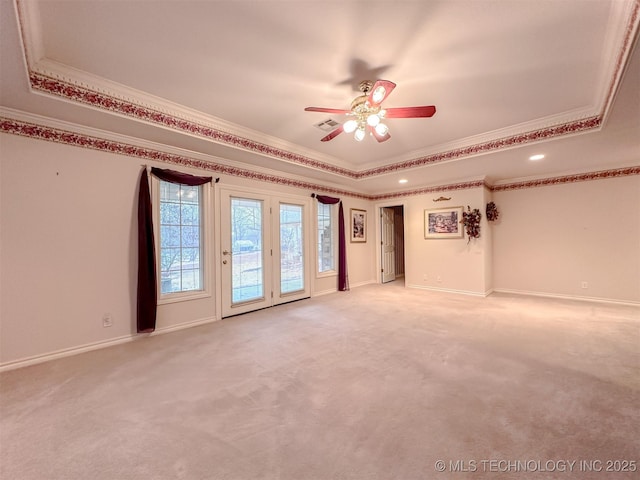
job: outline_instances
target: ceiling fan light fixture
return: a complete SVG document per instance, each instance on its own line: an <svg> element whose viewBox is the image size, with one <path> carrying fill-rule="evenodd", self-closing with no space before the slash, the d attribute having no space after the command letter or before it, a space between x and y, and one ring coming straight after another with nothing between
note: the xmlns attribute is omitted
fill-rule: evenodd
<svg viewBox="0 0 640 480"><path fill-rule="evenodd" d="M350 119L352 120L349 120L343 124L343 129L346 133L350 133L355 131L358 125L356 120Z"/></svg>
<svg viewBox="0 0 640 480"><path fill-rule="evenodd" d="M367 118L367 124L373 127L377 126L380 122L381 121L380 117L376 114L370 114Z"/></svg>
<svg viewBox="0 0 640 480"><path fill-rule="evenodd" d="M383 136L384 136L388 133L389 129L386 125L382 123L377 123L379 124L375 126L375 129L378 135Z"/></svg>
<svg viewBox="0 0 640 480"><path fill-rule="evenodd" d="M379 79L375 83L368 80L360 82L359 89L363 94L356 97L351 103L350 110L319 107L305 107L305 111L328 113L346 115L348 119L320 140L325 143L343 133L354 133L354 138L360 142L364 140L367 132L380 143L386 142L391 138L388 127L381 122L386 118L421 118L432 117L435 113L437 108L433 105L390 108L386 110L381 108L381 104L397 85L393 82Z"/></svg>
<svg viewBox="0 0 640 480"><path fill-rule="evenodd" d="M375 104L379 103L385 98L386 94L386 88L383 86L378 86L373 92L371 97Z"/></svg>

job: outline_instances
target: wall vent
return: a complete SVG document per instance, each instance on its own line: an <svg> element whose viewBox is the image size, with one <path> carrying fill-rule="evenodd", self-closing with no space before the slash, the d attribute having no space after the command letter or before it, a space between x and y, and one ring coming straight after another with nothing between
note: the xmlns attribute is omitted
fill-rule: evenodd
<svg viewBox="0 0 640 480"><path fill-rule="evenodd" d="M315 125L314 126L324 131L331 131L333 130L340 125L340 123L332 119L327 119Z"/></svg>

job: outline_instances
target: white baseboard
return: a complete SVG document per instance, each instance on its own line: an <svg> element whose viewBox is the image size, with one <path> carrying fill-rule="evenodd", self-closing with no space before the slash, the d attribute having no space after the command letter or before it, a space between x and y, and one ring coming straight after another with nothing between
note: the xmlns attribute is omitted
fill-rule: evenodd
<svg viewBox="0 0 640 480"><path fill-rule="evenodd" d="M467 295L471 296L486 297L490 295L494 290L489 290L485 292L479 292L462 290L441 288L437 287L426 286L422 285L409 284L405 287L409 288L425 290L448 293Z"/></svg>
<svg viewBox="0 0 640 480"><path fill-rule="evenodd" d="M331 289L313 292L312 297L316 297L330 294L335 293L340 291L336 288ZM362 282L361 282L354 284L350 284L349 287L350 289L377 283L375 280L370 280Z"/></svg>
<svg viewBox="0 0 640 480"><path fill-rule="evenodd" d="M214 317L210 317L167 327L160 328L149 334L131 334L111 339L87 344L80 346L63 349L48 353L20 359L0 364L0 372L11 370L50 361L91 351L106 348L141 339L141 338L169 333L197 326L214 322L218 319Z"/></svg>
<svg viewBox="0 0 640 480"><path fill-rule="evenodd" d="M314 291L312 295L312 297L316 297L330 294L335 293L338 291L335 287L334 289L331 289L319 291Z"/></svg>
<svg viewBox="0 0 640 480"><path fill-rule="evenodd" d="M376 284L378 282L375 280L369 280L367 281L361 282L354 284L350 284L350 288L357 288L363 286L372 284Z"/></svg>
<svg viewBox="0 0 640 480"><path fill-rule="evenodd" d="M500 293L520 295L541 297L550 298L582 301L603 303L632 306L640 306L640 302L622 300L605 298L570 295L541 292L506 289L495 288L492 292Z"/></svg>
<svg viewBox="0 0 640 480"><path fill-rule="evenodd" d="M466 295L486 297L494 293L500 293L551 298L583 301L605 303L632 306L640 306L640 302L629 301L596 297L579 296L539 292L493 288L483 293L477 292L442 288L411 284L406 287L411 288L433 291Z"/></svg>
<svg viewBox="0 0 640 480"><path fill-rule="evenodd" d="M160 335L177 331L198 326L214 322L218 320L216 317L206 317L208 318L198 319L171 326L158 328L153 332L146 335L153 336ZM142 334L138 334L136 337L140 336Z"/></svg>

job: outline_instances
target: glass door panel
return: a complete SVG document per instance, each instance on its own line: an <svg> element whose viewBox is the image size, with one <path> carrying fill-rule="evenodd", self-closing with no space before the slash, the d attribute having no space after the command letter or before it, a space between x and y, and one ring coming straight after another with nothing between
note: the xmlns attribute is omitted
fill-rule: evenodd
<svg viewBox="0 0 640 480"><path fill-rule="evenodd" d="M284 295L305 290L305 269L303 223L303 206L299 205L280 203L280 294Z"/></svg>
<svg viewBox="0 0 640 480"><path fill-rule="evenodd" d="M263 206L263 201L259 200L243 198L231 198L231 242L232 246L231 279L232 304L247 302L264 299L263 236L262 230Z"/></svg>

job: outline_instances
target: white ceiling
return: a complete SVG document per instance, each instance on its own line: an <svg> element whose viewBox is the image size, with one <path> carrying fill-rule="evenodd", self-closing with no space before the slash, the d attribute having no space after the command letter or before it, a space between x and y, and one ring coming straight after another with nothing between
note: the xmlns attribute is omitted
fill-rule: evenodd
<svg viewBox="0 0 640 480"><path fill-rule="evenodd" d="M297 1L249 0L217 1L115 1L0 0L2 28L0 106L188 150L192 155L215 162L234 162L245 167L270 169L367 194L373 194L481 178L493 183L527 177L541 177L630 166L640 164L640 54L632 48L637 38L639 0L589 0ZM361 80L389 79L398 85L384 103L386 107L437 105L436 116L424 119L388 119L392 139L382 144L369 137L360 143L344 133L330 142L319 142L326 133L313 125L329 118L343 122L345 117L303 111L308 106L348 109ZM246 147L121 115L29 88L27 70L203 125L249 141ZM557 125L567 125L566 132L541 141L528 134L541 131L544 137ZM583 133L576 127L582 120L597 119ZM532 163L526 157L539 152L547 155L543 161ZM276 147L278 153L267 152L256 144ZM396 182L402 177L410 180L404 187Z"/></svg>

